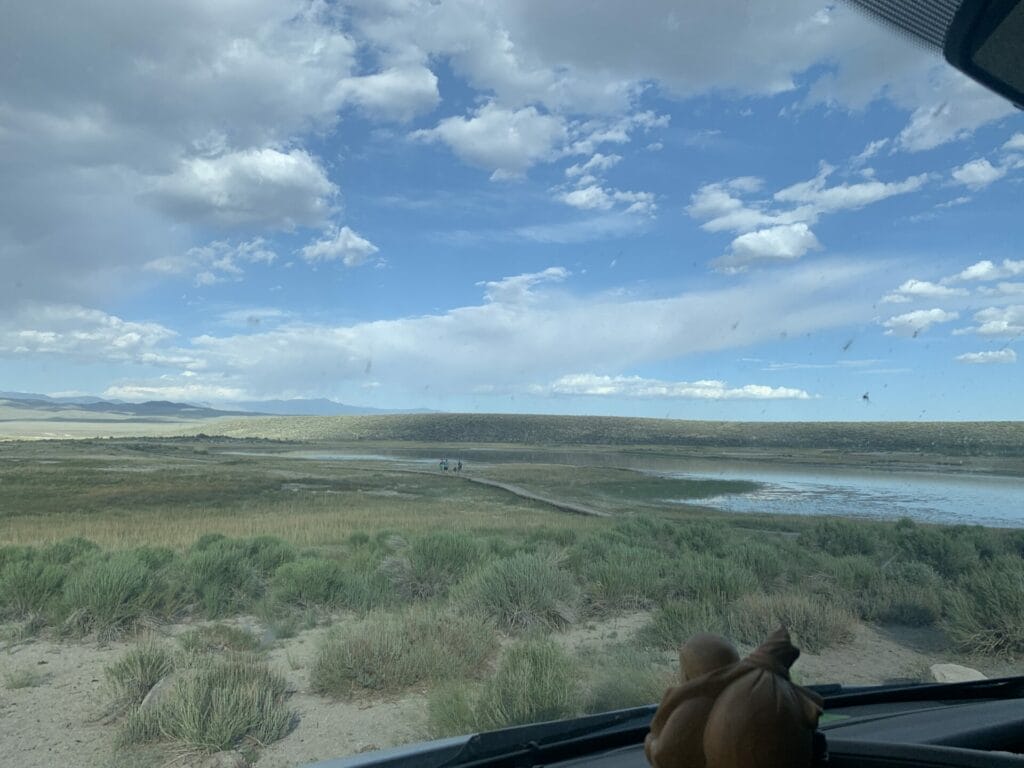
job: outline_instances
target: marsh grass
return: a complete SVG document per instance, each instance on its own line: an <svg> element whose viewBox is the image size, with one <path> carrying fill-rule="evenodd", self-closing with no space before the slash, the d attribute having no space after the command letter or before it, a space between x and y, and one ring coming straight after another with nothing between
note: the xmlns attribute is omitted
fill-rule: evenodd
<svg viewBox="0 0 1024 768"><path fill-rule="evenodd" d="M1012 556L1006 556L993 562L990 566L962 577L956 590L950 595L948 613L944 626L957 648L965 653L1014 657L1024 654L1024 561Z"/></svg>
<svg viewBox="0 0 1024 768"><path fill-rule="evenodd" d="M2 675L3 687L9 690L16 690L37 687L43 684L47 678L45 674L31 667L19 667L5 670Z"/></svg>
<svg viewBox="0 0 1024 768"><path fill-rule="evenodd" d="M657 609L650 620L640 631L638 639L644 647L666 650L675 650L692 635L703 632L724 633L726 629L724 606L705 600L672 599Z"/></svg>
<svg viewBox="0 0 1024 768"><path fill-rule="evenodd" d="M749 594L737 599L727 610L726 623L729 636L742 643L757 646L773 631L783 624L789 630L795 645L810 653L817 653L828 648L845 643L852 639L855 618L849 611L817 596L795 593L778 595Z"/></svg>
<svg viewBox="0 0 1024 768"><path fill-rule="evenodd" d="M356 691L395 692L423 683L434 683L478 675L497 648L498 639L492 622L477 615L456 615L428 607L413 606L398 613L374 612L358 623L333 630L321 643L310 670L311 687L317 692L339 698L350 696Z"/></svg>
<svg viewBox="0 0 1024 768"><path fill-rule="evenodd" d="M171 741L190 750L210 753L232 749L245 745L266 745L284 737L294 724L295 714L285 702L286 681L281 675L271 670L263 659L247 654L190 655L187 664L176 671L173 686L153 708L132 710L122 725L119 742L122 746L160 740Z"/></svg>
<svg viewBox="0 0 1024 768"><path fill-rule="evenodd" d="M106 679L111 689L115 710L125 710L138 706L157 682L172 672L174 665L173 652L152 638L146 638L123 654L119 660L105 669Z"/></svg>
<svg viewBox="0 0 1024 768"><path fill-rule="evenodd" d="M493 676L477 687L456 683L435 689L428 697L428 719L430 732L436 736L492 730L521 724L559 719L579 714L584 708L584 697L579 664L559 645L549 638L533 637L518 641L504 653Z"/></svg>
<svg viewBox="0 0 1024 768"><path fill-rule="evenodd" d="M679 674L674 665L666 661L665 654L625 644L621 644L610 648L585 652L580 659L584 672L584 710L588 712L598 712L651 704L659 701L667 688L679 683Z"/></svg>
<svg viewBox="0 0 1024 768"><path fill-rule="evenodd" d="M577 619L581 593L571 574L562 568L558 557L544 554L519 553L508 558L498 559L487 564L460 586L455 598L469 610L492 617L502 629L515 632L538 628L561 629L573 624Z"/></svg>
<svg viewBox="0 0 1024 768"><path fill-rule="evenodd" d="M263 649L260 638L243 628L220 623L195 628L179 635L177 639L179 644L184 652L192 654L204 652L224 651L247 652L254 653Z"/></svg>

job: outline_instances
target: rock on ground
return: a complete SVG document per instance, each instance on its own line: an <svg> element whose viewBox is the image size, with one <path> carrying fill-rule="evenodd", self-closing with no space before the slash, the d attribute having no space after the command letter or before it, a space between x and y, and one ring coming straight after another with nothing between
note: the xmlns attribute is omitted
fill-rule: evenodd
<svg viewBox="0 0 1024 768"><path fill-rule="evenodd" d="M951 663L944 663L931 665L930 670L932 676L935 681L941 683L953 683L987 679L985 675L974 669L962 665Z"/></svg>

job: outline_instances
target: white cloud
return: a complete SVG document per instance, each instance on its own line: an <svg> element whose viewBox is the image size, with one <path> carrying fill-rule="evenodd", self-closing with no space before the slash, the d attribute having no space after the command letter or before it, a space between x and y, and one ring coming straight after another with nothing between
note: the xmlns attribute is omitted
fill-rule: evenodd
<svg viewBox="0 0 1024 768"><path fill-rule="evenodd" d="M730 252L712 262L717 269L732 272L762 261L798 259L810 250L820 248L820 243L806 224L797 224L782 225L743 234L732 241Z"/></svg>
<svg viewBox="0 0 1024 768"><path fill-rule="evenodd" d="M182 365L194 363L194 357L162 349L162 345L176 336L175 332L158 323L129 321L104 312L75 305L54 305L32 304L23 306L9 317L0 319L0 357L58 356L89 363L108 361L161 365L171 364Z"/></svg>
<svg viewBox="0 0 1024 768"><path fill-rule="evenodd" d="M956 357L958 361L975 364L1014 363L1018 359L1015 351L1008 348L1003 349L962 354Z"/></svg>
<svg viewBox="0 0 1024 768"><path fill-rule="evenodd" d="M954 169L951 174L954 181L975 190L982 188L1003 177L1006 173L1006 168L993 166L987 159L982 158L968 162Z"/></svg>
<svg viewBox="0 0 1024 768"><path fill-rule="evenodd" d="M207 223L226 227L249 226L278 229L291 229L299 225L315 225L322 222L330 211L331 202L338 190L315 159L304 150L294 149L286 153L271 148L230 153L211 158L194 158L184 161L174 173L159 180L151 195L163 209L186 221Z"/></svg>
<svg viewBox="0 0 1024 768"><path fill-rule="evenodd" d="M1024 259L1020 260L1005 259L999 266L990 260L981 260L969 266L956 275L947 279L948 282L963 281L988 281L1024 275Z"/></svg>
<svg viewBox="0 0 1024 768"><path fill-rule="evenodd" d="M792 185L775 193L774 198L777 202L797 203L810 206L814 214L831 213L842 210L858 209L891 197L919 190L928 180L928 174L911 176L902 181L886 183L872 180L853 184L840 184L830 187L826 187L826 181L835 169L824 163L817 176L810 180Z"/></svg>
<svg viewBox="0 0 1024 768"><path fill-rule="evenodd" d="M738 387L729 387L726 382L715 380L700 380L692 382L677 382L631 376L613 376L590 374L569 374L561 377L547 385L531 387L531 393L544 395L599 396L637 398L719 400L752 399L810 399L811 395L802 389L749 384Z"/></svg>
<svg viewBox="0 0 1024 768"><path fill-rule="evenodd" d="M886 330L884 335L916 336L936 324L951 322L959 317L959 313L947 311L937 308L925 310L919 310L892 317L882 323Z"/></svg>
<svg viewBox="0 0 1024 768"><path fill-rule="evenodd" d="M462 161L492 171L492 179L520 178L535 163L553 158L556 149L567 136L564 120L557 116L541 113L533 106L512 111L491 102L476 110L470 117L449 117L442 120L434 128L415 131L410 137L423 141L445 143Z"/></svg>
<svg viewBox="0 0 1024 768"><path fill-rule="evenodd" d="M569 277L571 273L563 267L550 267L540 272L523 274L505 277L496 281L485 281L477 284L485 289L484 294L486 300L491 303L518 304L536 297L532 289L536 285L547 283L560 283Z"/></svg>
<svg viewBox="0 0 1024 768"><path fill-rule="evenodd" d="M566 169L565 173L567 177L572 178L606 171L620 162L622 158L620 155L614 154L605 155L600 153L596 153L584 163L580 164L575 164Z"/></svg>
<svg viewBox="0 0 1024 768"><path fill-rule="evenodd" d="M1024 305L1013 305L1004 307L991 307L981 310L974 314L974 320L978 325L964 330L964 332L972 332L980 336L995 337L1018 337L1024 335Z"/></svg>
<svg viewBox="0 0 1024 768"><path fill-rule="evenodd" d="M145 263L145 269L157 273L170 276L174 275L193 274L197 285L206 286L232 279L239 280L244 274L244 270L240 264L260 264L269 265L276 259L276 255L267 242L260 236L249 241L232 244L228 241L214 241L206 245L190 248L185 254L161 257Z"/></svg>
<svg viewBox="0 0 1024 768"><path fill-rule="evenodd" d="M609 210L613 205L612 197L601 187L595 184L590 186L569 191L561 194L558 198L568 205L583 210Z"/></svg>
<svg viewBox="0 0 1024 768"><path fill-rule="evenodd" d="M195 403L225 401L236 401L248 399L247 391L243 387L221 385L213 381L193 382L185 378L166 374L150 384L129 383L114 385L106 388L103 393L104 398L132 401L141 401L164 400Z"/></svg>
<svg viewBox="0 0 1024 768"><path fill-rule="evenodd" d="M222 336L209 334L193 339L188 351L206 366L191 383L242 388L255 397L300 393L306 396L335 396L347 386L365 383L368 362L372 362L372 380L381 382L381 390L468 392L487 385L517 391L581 371L620 370L716 350L745 348L762 341L870 321L872 307L858 297L864 286L881 278L880 267L846 260L791 267L782 275L752 275L724 288L654 297L612 293L577 296L565 290L541 290L566 279L566 271L557 267L484 284L485 301L435 314L347 324L285 322L275 327ZM136 381L141 387L160 383Z"/></svg>
<svg viewBox="0 0 1024 768"><path fill-rule="evenodd" d="M351 267L360 265L367 261L371 256L379 251L378 247L346 226L332 228L325 233L325 237L310 243L301 249L301 255L309 263L336 261L340 261L346 266Z"/></svg>
<svg viewBox="0 0 1024 768"><path fill-rule="evenodd" d="M852 159L853 165L861 165L874 156L888 145L890 141L888 138L881 139L869 142L861 152Z"/></svg>
<svg viewBox="0 0 1024 768"><path fill-rule="evenodd" d="M691 197L691 203L686 210L691 217L705 220L700 226L709 232L729 231L754 234L746 240L741 236L734 241L732 248L752 257L762 250L772 250L784 259L787 252L801 255L819 244L809 228L823 215L861 208L897 195L907 194L919 190L928 180L927 174L912 176L897 182L883 182L872 180L851 184L826 185L835 168L823 163L818 174L811 179L793 184L774 193L771 201L743 198L758 193L762 181L754 177L744 177L702 186Z"/></svg>
<svg viewBox="0 0 1024 768"><path fill-rule="evenodd" d="M317 217L319 206L306 185L291 188L297 202L277 196L265 206L244 191L229 187L212 190L195 161L245 157L266 150L286 153L305 132L332 130L342 103L335 89L339 80L354 74L358 44L343 30L339 15L327 5L299 0L254 0L250 3L210 3L198 0L144 6L122 0L99 0L85 4L62 0L45 12L33 3L5 9L0 54L0 126L0 274L0 306L12 300L72 301L103 299L152 282L140 269L145 262L182 253L210 236L187 227L172 228L153 204L161 197L143 194L168 186L165 204L188 222L222 225L251 220L256 230Z"/></svg>
<svg viewBox="0 0 1024 768"><path fill-rule="evenodd" d="M943 65L940 69L932 70L930 79L918 78L914 87L907 87L905 93L893 96L898 105L914 108L909 121L897 138L897 145L902 149L913 152L927 150L952 141L966 138L982 125L1012 115L1016 110L1010 102L986 89L950 67Z"/></svg>
<svg viewBox="0 0 1024 768"><path fill-rule="evenodd" d="M881 300L885 303L904 303L920 298L944 298L967 295L967 290L954 288L932 282L913 279L908 279L893 292L887 295Z"/></svg>
<svg viewBox="0 0 1024 768"><path fill-rule="evenodd" d="M1018 150L1024 150L1024 132L1017 132L1002 145L1002 149L1011 151Z"/></svg>
<svg viewBox="0 0 1024 768"><path fill-rule="evenodd" d="M391 68L374 74L343 79L337 86L335 92L341 101L353 101L366 113L372 116L390 120L407 121L415 116L432 110L439 104L438 79L430 69L421 65L408 65L403 67Z"/></svg>

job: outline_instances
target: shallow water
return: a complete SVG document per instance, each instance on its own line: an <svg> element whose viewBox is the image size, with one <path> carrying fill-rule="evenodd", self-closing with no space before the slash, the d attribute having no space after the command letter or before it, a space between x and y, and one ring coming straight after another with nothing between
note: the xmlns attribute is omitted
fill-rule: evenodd
<svg viewBox="0 0 1024 768"><path fill-rule="evenodd" d="M667 477L753 480L762 483L761 489L747 493L725 495L703 500L701 504L733 512L759 512L810 515L836 515L882 519L908 517L929 522L949 524L976 524L1007 527L1024 527L1024 479L971 475L946 475L931 473L845 471L832 469L811 472L806 470L780 467L751 469L749 465L732 467L726 464L711 472L656 472Z"/></svg>
<svg viewBox="0 0 1024 768"><path fill-rule="evenodd" d="M700 504L730 512L844 516L883 519L909 518L942 524L976 524L1004 527L1024 527L1024 478L958 473L862 470L839 467L809 468L742 461L689 459L579 451L549 452L471 449L459 455L467 461L467 468L494 463L553 462L582 466L624 467L662 476L693 479L748 480L763 484L757 491L701 499ZM292 455L321 460L397 462L422 466L438 465L439 457L425 457L413 451L400 450L386 453L305 453Z"/></svg>

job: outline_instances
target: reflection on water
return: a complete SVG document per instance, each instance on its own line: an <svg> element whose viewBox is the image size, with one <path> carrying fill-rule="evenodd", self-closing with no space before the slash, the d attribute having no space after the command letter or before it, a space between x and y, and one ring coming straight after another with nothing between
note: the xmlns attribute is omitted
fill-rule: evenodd
<svg viewBox="0 0 1024 768"><path fill-rule="evenodd" d="M837 515L888 519L907 517L937 523L1024 527L1024 481L1015 478L968 476L949 476L920 473L848 472L830 470L821 472L751 470L726 466L713 473L657 472L663 476L686 478L705 478L753 480L763 484L760 489L749 493L719 496L700 502L705 505L733 512L759 512L810 515Z"/></svg>

